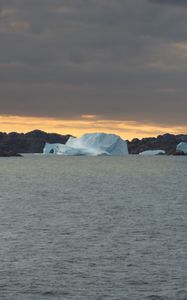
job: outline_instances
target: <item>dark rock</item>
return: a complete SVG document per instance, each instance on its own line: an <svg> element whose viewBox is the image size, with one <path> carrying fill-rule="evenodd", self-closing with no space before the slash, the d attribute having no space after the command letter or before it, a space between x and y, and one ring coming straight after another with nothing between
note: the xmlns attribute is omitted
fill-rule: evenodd
<svg viewBox="0 0 187 300"><path fill-rule="evenodd" d="M160 149L165 151L167 155L183 155L181 154L176 154L176 147L179 143L183 141L187 141L187 135L179 135L167 134L163 134L165 135L160 135L156 138L143 138L142 140L134 139L130 142L128 142L128 147L130 155L131 154L138 154L141 152L148 150L160 150Z"/></svg>
<svg viewBox="0 0 187 300"><path fill-rule="evenodd" d="M21 154L9 151L8 152L4 151L0 151L0 157L22 157L22 155Z"/></svg>
<svg viewBox="0 0 187 300"><path fill-rule="evenodd" d="M0 153L4 154L9 153L42 153L43 149L44 146L46 142L51 143L58 143L65 144L68 139L69 139L70 135L62 135L54 133L47 133L40 130L35 130L25 134L21 133L12 132L8 134L0 132Z"/></svg>

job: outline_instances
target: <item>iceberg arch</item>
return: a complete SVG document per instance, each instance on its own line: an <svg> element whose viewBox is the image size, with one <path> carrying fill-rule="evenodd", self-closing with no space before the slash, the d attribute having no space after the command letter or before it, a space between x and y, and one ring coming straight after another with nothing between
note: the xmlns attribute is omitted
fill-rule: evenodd
<svg viewBox="0 0 187 300"><path fill-rule="evenodd" d="M61 144L55 143L56 144L45 143L44 149L43 150L43 154L58 154L59 150L60 152Z"/></svg>
<svg viewBox="0 0 187 300"><path fill-rule="evenodd" d="M85 134L79 138L70 137L68 141L67 141L65 145L61 144L52 144L46 143L42 153L47 154L68 155L66 156L73 155L88 155L92 156L105 155L112 155L114 156L127 155L128 151L127 142L117 135L113 134L99 133L93 133L89 134Z"/></svg>

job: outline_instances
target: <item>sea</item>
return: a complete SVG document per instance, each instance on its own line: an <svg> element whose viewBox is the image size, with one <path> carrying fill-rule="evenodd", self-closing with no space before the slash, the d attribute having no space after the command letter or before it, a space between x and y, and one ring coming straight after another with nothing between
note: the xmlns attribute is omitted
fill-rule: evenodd
<svg viewBox="0 0 187 300"><path fill-rule="evenodd" d="M133 155L121 157L75 157L32 155L25 155L24 157L0 158L0 300L135 300L187 300L187 157L162 156L144 157Z"/></svg>

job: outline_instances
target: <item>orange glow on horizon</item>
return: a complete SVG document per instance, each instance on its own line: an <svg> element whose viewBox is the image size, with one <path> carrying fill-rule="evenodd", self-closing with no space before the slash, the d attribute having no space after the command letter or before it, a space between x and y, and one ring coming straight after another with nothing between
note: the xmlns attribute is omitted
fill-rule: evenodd
<svg viewBox="0 0 187 300"><path fill-rule="evenodd" d="M146 137L156 136L160 134L169 133L178 134L187 133L187 126L165 126L154 124L146 124L138 122L132 121L105 120L98 120L95 116L89 115L83 115L80 119L74 120L65 120L49 118L44 118L13 116L8 116L2 115L0 118L0 131L3 132L23 132L23 133L37 129L42 130L48 132L53 132L63 134L70 134L78 137L85 133L101 132L114 133L119 135L125 139L141 138Z"/></svg>

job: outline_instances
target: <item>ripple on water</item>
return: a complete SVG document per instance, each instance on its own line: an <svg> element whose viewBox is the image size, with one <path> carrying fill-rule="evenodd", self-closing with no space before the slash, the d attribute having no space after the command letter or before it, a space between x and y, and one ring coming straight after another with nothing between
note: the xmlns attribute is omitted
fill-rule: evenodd
<svg viewBox="0 0 187 300"><path fill-rule="evenodd" d="M48 300L53 299L74 300L142 300L187 300L187 294L187 256L187 241L186 237L187 219L186 196L187 192L186 181L186 157L142 157L130 156L122 158L118 157L89 157L56 157L26 156L23 160L11 159L0 159L0 278L0 300Z"/></svg>

